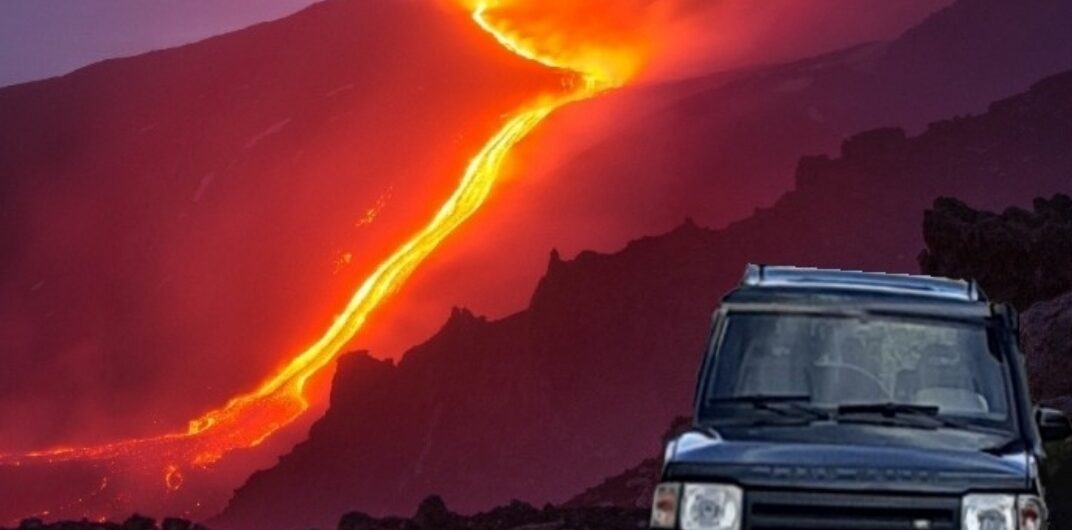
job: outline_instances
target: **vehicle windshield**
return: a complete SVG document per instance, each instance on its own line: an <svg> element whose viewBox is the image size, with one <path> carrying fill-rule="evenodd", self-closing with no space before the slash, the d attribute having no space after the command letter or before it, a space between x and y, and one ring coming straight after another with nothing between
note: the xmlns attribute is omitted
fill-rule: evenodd
<svg viewBox="0 0 1072 530"><path fill-rule="evenodd" d="M832 419L868 413L889 417L910 414L957 419L961 424L1005 428L1010 424L1006 368L998 351L992 351L986 326L942 320L870 316L812 315L757 313L736 313L727 317L714 369L710 371L699 413L701 421L768 417L770 412L786 413L786 408L770 405L790 401L798 411L806 407L812 414L804 420L816 420L815 411L829 411ZM729 406L756 403L757 398L765 406Z"/></svg>

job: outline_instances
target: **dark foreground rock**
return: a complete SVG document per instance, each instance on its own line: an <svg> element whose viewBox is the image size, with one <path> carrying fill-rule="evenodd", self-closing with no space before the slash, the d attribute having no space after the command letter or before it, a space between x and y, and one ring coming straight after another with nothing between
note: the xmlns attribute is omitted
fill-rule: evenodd
<svg viewBox="0 0 1072 530"><path fill-rule="evenodd" d="M600 507L560 507L549 505L539 509L523 502L516 501L486 512L465 516L451 512L437 495L422 500L413 518L391 517L377 518L361 512L352 512L341 516L337 530L509 530L513 529L540 530L626 530L646 527L649 511L640 508ZM158 526L153 519L135 516L123 523L72 521L45 523L38 519L26 519L17 528L0 530L210 530L204 526L180 519L166 519Z"/></svg>
<svg viewBox="0 0 1072 530"><path fill-rule="evenodd" d="M1028 370L1033 397L1040 401L1055 405L1072 414L1072 291L1050 300L1036 303L1021 315L1021 343L1027 355ZM1072 269L1072 261L1065 261L1065 266Z"/></svg>
<svg viewBox="0 0 1072 530"><path fill-rule="evenodd" d="M521 501L514 501L504 506L470 516L464 516L452 513L438 496L431 496L422 501L414 517L410 519L393 517L378 518L359 512L352 512L342 516L337 530L507 530L511 529L544 530L574 529L583 530L645 528L648 518L648 509L604 506L600 507L571 507L547 505L539 509Z"/></svg>
<svg viewBox="0 0 1072 530"><path fill-rule="evenodd" d="M24 519L14 530L210 530L199 524L181 518L166 518L158 525L154 519L135 514L122 523L104 522L95 522L86 520L78 521L63 521L47 523L37 518Z"/></svg>
<svg viewBox="0 0 1072 530"><path fill-rule="evenodd" d="M646 527L648 510L611 506L555 506L548 504L541 509L517 500L486 512L464 516L451 512L440 497L430 496L421 502L413 517L375 517L359 512L346 513L339 520L338 530L508 530L513 529L540 530L589 530L604 529L629 530ZM135 516L123 522L95 522L87 520L73 521L44 522L40 519L25 519L17 528L1 530L210 530L184 519L166 518L159 527L153 519Z"/></svg>
<svg viewBox="0 0 1072 530"><path fill-rule="evenodd" d="M1022 311L1038 302L1051 299L1072 289L1072 215L1072 197L1059 194L1050 199L1039 198L1034 201L1034 211L1011 207L1001 214L975 210L957 199L939 198L924 217L924 237L928 248L920 255L920 266L924 273L948 277L977 279L991 298L1011 303Z"/></svg>

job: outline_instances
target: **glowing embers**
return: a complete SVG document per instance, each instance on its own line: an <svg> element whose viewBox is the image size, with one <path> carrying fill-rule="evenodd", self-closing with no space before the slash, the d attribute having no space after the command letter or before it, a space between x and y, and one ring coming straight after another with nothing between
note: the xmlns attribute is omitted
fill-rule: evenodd
<svg viewBox="0 0 1072 530"><path fill-rule="evenodd" d="M181 488L184 479L180 469L175 464L168 464L164 470L164 483L166 488L171 491L176 491Z"/></svg>

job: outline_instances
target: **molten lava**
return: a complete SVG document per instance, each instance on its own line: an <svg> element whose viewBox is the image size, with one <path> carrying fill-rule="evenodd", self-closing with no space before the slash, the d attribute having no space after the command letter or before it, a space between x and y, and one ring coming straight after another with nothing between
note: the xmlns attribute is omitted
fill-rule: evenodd
<svg viewBox="0 0 1072 530"><path fill-rule="evenodd" d="M429 222L394 251L366 278L323 335L253 390L230 399L226 404L188 422L187 431L90 447L53 449L22 454L0 455L0 465L87 460L142 459L163 464L163 485L172 492L183 486L183 466L207 467L231 450L255 446L310 408L303 390L309 378L331 363L364 324L370 314L405 283L414 270L453 232L483 205L502 174L503 164L512 148L550 114L567 104L594 96L602 91L622 85L636 70L644 58L634 31L619 36L611 29L593 30L593 21L608 11L597 3L590 4L585 13L576 6L587 3L568 0L527 2L504 0L478 0L467 3L476 24L509 50L525 58L563 71L566 79L562 93L543 94L513 113L470 161L455 190ZM568 28L554 28L555 22L575 25Z"/></svg>

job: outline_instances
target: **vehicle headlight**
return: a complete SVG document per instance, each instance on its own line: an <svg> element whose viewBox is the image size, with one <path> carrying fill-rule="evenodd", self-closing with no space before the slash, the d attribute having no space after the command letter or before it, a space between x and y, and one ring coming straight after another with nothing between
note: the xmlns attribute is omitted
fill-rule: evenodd
<svg viewBox="0 0 1072 530"><path fill-rule="evenodd" d="M680 483L660 483L655 487L650 523L650 528L667 529L673 529L676 525L681 485Z"/></svg>
<svg viewBox="0 0 1072 530"><path fill-rule="evenodd" d="M742 491L738 486L719 484L685 484L682 495L680 515L681 526L682 530L736 530L740 528L742 507Z"/></svg>
<svg viewBox="0 0 1072 530"><path fill-rule="evenodd" d="M1015 497L1011 495L993 494L970 494L963 498L962 518L964 530L1016 530L1016 525L1014 515Z"/></svg>
<svg viewBox="0 0 1072 530"><path fill-rule="evenodd" d="M1046 515L1046 507L1039 497L1032 495L982 494L969 494L964 497L962 513L962 529L967 530L1040 530L1045 529Z"/></svg>
<svg viewBox="0 0 1072 530"><path fill-rule="evenodd" d="M1042 530L1046 527L1047 517L1047 509L1045 504L1041 498L1033 495L1019 495L1017 501L1017 509L1020 523L1019 530Z"/></svg>

